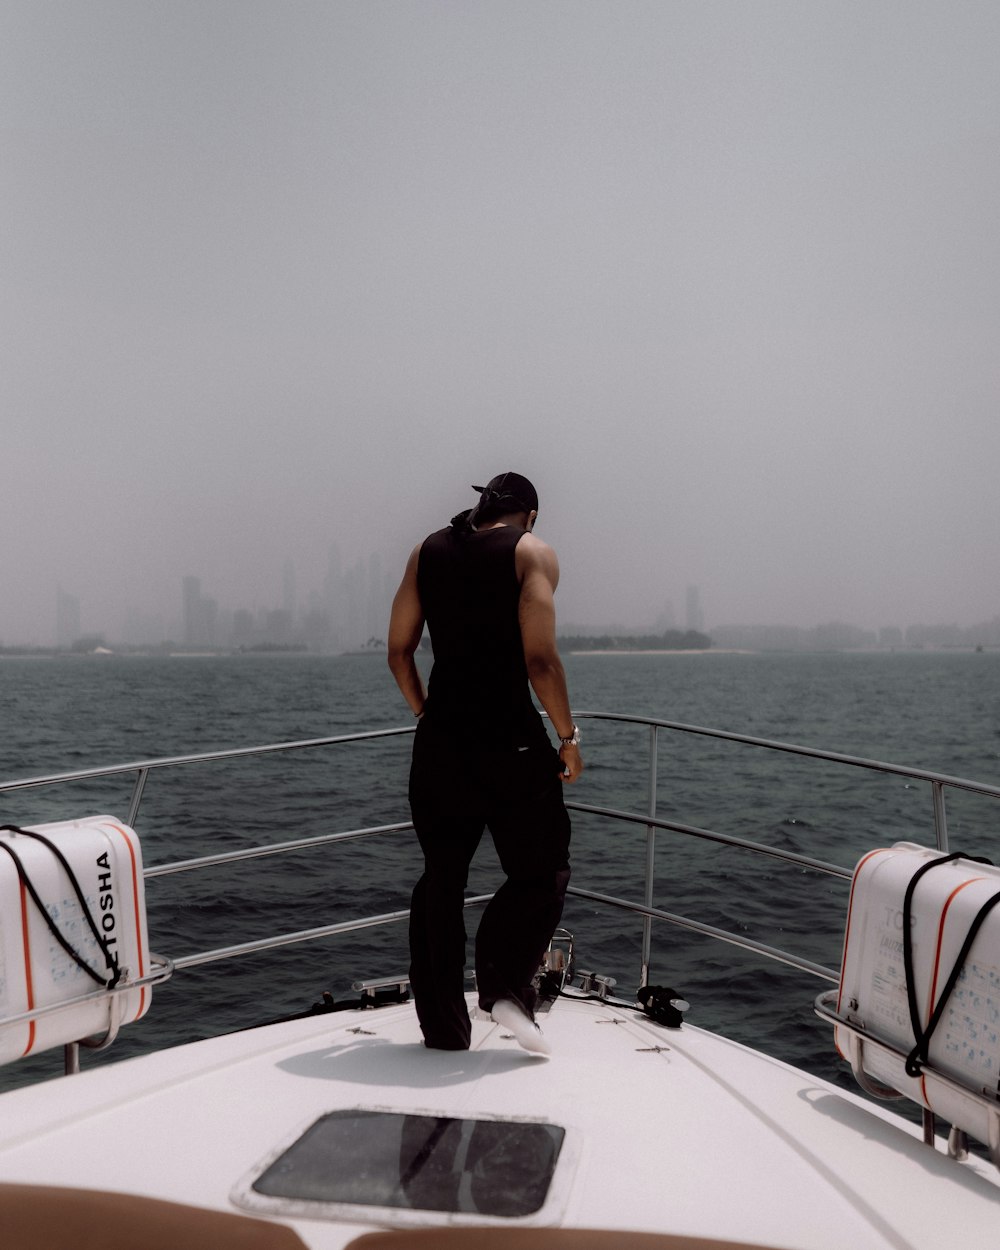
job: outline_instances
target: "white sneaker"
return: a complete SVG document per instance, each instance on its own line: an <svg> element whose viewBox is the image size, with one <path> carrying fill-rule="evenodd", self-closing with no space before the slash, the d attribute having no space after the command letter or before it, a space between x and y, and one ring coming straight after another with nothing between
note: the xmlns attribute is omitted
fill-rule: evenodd
<svg viewBox="0 0 1000 1250"><path fill-rule="evenodd" d="M493 1021L507 1029L522 1048L533 1054L546 1055L551 1054L551 1046L539 1027L518 1003L510 999L500 999L495 1002L491 1014Z"/></svg>

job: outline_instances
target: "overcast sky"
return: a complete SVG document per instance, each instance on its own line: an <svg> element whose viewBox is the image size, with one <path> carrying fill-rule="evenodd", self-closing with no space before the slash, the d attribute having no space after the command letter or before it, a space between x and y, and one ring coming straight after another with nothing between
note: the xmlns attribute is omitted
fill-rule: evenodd
<svg viewBox="0 0 1000 1250"><path fill-rule="evenodd" d="M321 582L331 541L348 561L376 550L393 571L422 536L474 501L469 485L511 467L535 480L542 501L538 531L560 554L563 623L653 622L669 600L682 621L686 585L699 585L707 624L851 620L863 625L981 621L1000 614L1000 6L993 0L755 0L347 2L0 0L3 527L0 641L53 640L56 586L82 599L84 628L116 632L128 606L178 615L183 574L230 607L280 604L284 561L295 560L301 597Z"/></svg>

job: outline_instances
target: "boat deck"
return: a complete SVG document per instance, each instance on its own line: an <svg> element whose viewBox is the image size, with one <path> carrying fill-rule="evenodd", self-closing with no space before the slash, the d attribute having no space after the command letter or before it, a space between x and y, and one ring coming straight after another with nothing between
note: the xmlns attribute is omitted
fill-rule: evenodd
<svg viewBox="0 0 1000 1250"><path fill-rule="evenodd" d="M719 1036L691 1027L667 1030L628 1010L591 998L561 998L542 1019L554 1057L531 1057L493 1022L474 1019L471 1051L441 1053L423 1048L410 1004L313 1017L195 1043L74 1076L71 1107L61 1080L6 1094L0 1154L1 1180L120 1191L233 1212L232 1192L245 1177L326 1111L359 1106L460 1117L494 1116L556 1123L568 1131L550 1208L527 1222L586 1228L615 1228L737 1241L800 1250L939 1246L960 1232L969 1244L991 1244L1000 1216L1000 1186L993 1166L974 1158L961 1164L922 1144L919 1130L877 1106ZM339 1250L365 1230L394 1224L469 1222L469 1217L387 1210L378 1220L284 1218L312 1250Z"/></svg>

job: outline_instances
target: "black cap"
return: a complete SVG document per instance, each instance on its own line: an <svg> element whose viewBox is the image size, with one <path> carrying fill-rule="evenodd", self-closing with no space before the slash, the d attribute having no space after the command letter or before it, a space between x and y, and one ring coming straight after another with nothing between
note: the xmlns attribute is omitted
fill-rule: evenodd
<svg viewBox="0 0 1000 1250"><path fill-rule="evenodd" d="M472 486L474 490L479 491L481 496L477 509L487 506L500 505L511 505L511 511L520 511L529 512L538 510L538 495L533 485L526 477L511 471L493 477L486 486Z"/></svg>

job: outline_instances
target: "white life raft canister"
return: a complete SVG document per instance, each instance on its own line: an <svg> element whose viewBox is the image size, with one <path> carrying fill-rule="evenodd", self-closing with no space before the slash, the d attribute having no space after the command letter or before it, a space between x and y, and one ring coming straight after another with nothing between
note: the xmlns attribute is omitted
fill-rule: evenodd
<svg viewBox="0 0 1000 1250"><path fill-rule="evenodd" d="M0 1064L34 1052L97 1035L143 1016L150 1004L151 986L126 986L150 972L141 851L136 833L110 815L28 827L18 832L0 831ZM5 1025L4 1019L62 1002L67 1006L49 1015Z"/></svg>
<svg viewBox="0 0 1000 1250"><path fill-rule="evenodd" d="M870 1041L859 1053L850 1029L835 1029L838 1049L853 1062L858 1058L865 1073L990 1144L998 1136L997 1109L1000 1105L1000 904L1000 868L909 843L898 844L866 854L855 869L845 938L838 1012L863 1029ZM923 1063L911 1074L899 1054L910 1055L937 1012L939 1019L923 1046ZM905 964L904 920L909 919L911 966ZM910 1008L911 995L919 1026L916 1034ZM910 903L904 919L904 897L909 891Z"/></svg>

